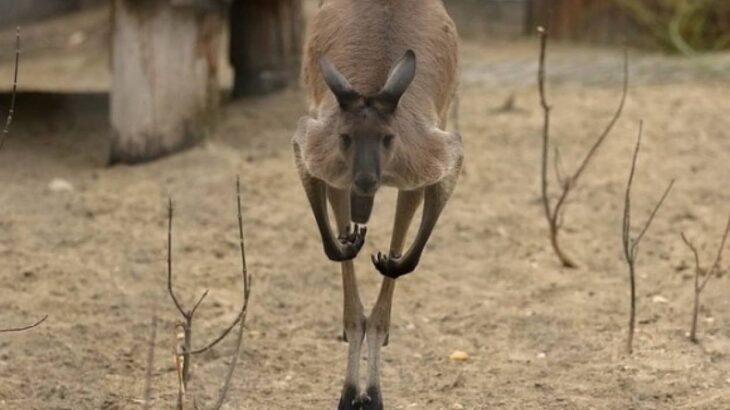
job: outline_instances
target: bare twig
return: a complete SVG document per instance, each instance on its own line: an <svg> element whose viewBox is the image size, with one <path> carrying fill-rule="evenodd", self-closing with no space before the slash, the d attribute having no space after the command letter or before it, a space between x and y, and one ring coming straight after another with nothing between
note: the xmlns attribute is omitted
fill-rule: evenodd
<svg viewBox="0 0 730 410"><path fill-rule="evenodd" d="M0 333L22 332L36 327L43 323L48 317L48 315L44 315L41 319L34 323L33 324L21 327L13 328L0 329Z"/></svg>
<svg viewBox="0 0 730 410"><path fill-rule="evenodd" d="M150 337L148 349L147 366L145 380L144 400L143 409L147 410L151 408L151 403L152 383L154 367L154 361L157 332L157 314L155 310L153 314L150 327Z"/></svg>
<svg viewBox="0 0 730 410"><path fill-rule="evenodd" d="M722 260L722 256L728 237L730 233L730 216L729 216L718 251L715 259L710 271L714 273L719 273L720 269L720 265ZM705 285L709 279L706 278L704 284L703 282L702 289Z"/></svg>
<svg viewBox="0 0 730 410"><path fill-rule="evenodd" d="M190 354L200 354L210 349L223 340L240 321L244 320L247 312L250 288L250 277L247 272L245 256L245 250L243 238L243 223L241 211L241 207L240 182L238 177L236 182L237 190L237 203L239 212L238 214L239 230L242 265L242 279L244 287L243 290L243 304L235 320L215 339L203 347L201 348L192 350Z"/></svg>
<svg viewBox="0 0 730 410"><path fill-rule="evenodd" d="M182 321L178 321L176 325L176 336L177 342L175 354L175 366L178 379L178 399L176 407L180 410L182 410L185 402L186 386L187 381L185 377L185 354L188 349L186 349L187 341L189 338L190 333L186 326L186 322Z"/></svg>
<svg viewBox="0 0 730 410"><path fill-rule="evenodd" d="M168 255L167 259L168 269L168 292L176 307L184 320L181 324L183 330L184 342L178 346L178 362L181 366L183 388L181 390L181 395L187 387L187 383L189 379L190 367L190 362L192 335L192 322L197 309L207 295L209 290L204 291L195 304L193 309L186 311L179 302L173 290L172 257L172 234L173 206L172 199L169 199L168 206ZM182 407L182 402L180 402L178 407Z"/></svg>
<svg viewBox="0 0 730 410"><path fill-rule="evenodd" d="M11 103L2 133L0 136L0 149L2 149L4 145L6 139L9 133L10 126L12 122L15 110L16 93L17 89L18 70L20 55L20 27L16 27L16 50L14 71L14 75L13 86L11 96Z"/></svg>
<svg viewBox="0 0 730 410"><path fill-rule="evenodd" d="M206 296L208 295L209 291L207 290L205 290L193 307L190 312L190 315L193 316L195 312L196 312L198 308L202 303Z"/></svg>
<svg viewBox="0 0 730 410"><path fill-rule="evenodd" d="M239 178L236 182L237 194L239 234L242 267L241 272L243 288L242 293L243 301L242 306L235 320L218 337L200 349L192 349L192 323L195 312L208 294L207 290L201 295L191 310L187 311L179 303L172 289L172 259L171 255L172 229L172 220L173 212L172 201L169 202L168 223L168 291L172 299L183 318L178 324L178 345L176 353L176 364L179 384L178 401L177 409L182 409L184 404L190 375L191 355L202 353L210 349L224 339L238 323L239 327L235 351L228 369L224 383L214 408L219 409L223 403L230 387L230 383L238 361L238 357L240 353L245 325L245 321L249 304L252 278L247 269L245 253L241 196ZM198 406L193 399L194 407Z"/></svg>
<svg viewBox="0 0 730 410"><path fill-rule="evenodd" d="M244 303L239 315L240 319L235 351L232 357L228 370L224 384L217 401L213 408L216 410L220 409L224 402L229 389L231 380L236 367L241 348L245 324L245 321L250 294L251 277L247 269L245 250L241 204L240 185L239 177L237 177L236 186L237 184L237 205L238 211L239 241L241 254L242 272L242 277L244 285L243 291Z"/></svg>
<svg viewBox="0 0 730 410"><path fill-rule="evenodd" d="M683 232L680 234L683 241L691 251L693 255L695 263L694 286L694 296L693 309L690 334L689 337L692 342L698 343L697 334L697 327L700 302L700 297L702 292L711 278L720 274L722 256L728 236L730 233L730 215L727 221L716 257L711 267L707 270L702 269L698 250L691 241L687 238ZM705 275L701 281L699 280L701 275Z"/></svg>
<svg viewBox="0 0 730 410"><path fill-rule="evenodd" d="M173 205L172 200L173 199L169 198L168 203L168 252L167 256L168 276L168 292L178 310L183 317L187 317L186 313L179 302L172 288L172 250L171 252L172 244L172 232L173 210Z"/></svg>
<svg viewBox="0 0 730 410"><path fill-rule="evenodd" d="M560 151L558 146L556 144L554 147L554 157L553 155L554 163L554 170L557 182L560 186L564 186L565 182L561 169L562 169L562 164Z"/></svg>
<svg viewBox="0 0 730 410"><path fill-rule="evenodd" d="M635 265L638 252L638 247L644 235L648 230L653 221L655 216L667 197L675 181L673 180L669 183L661 198L657 203L636 239L631 239L631 191L640 147L643 128L643 122L640 122L637 140L632 160L628 181L626 186L622 228L622 243L625 257L629 270L630 294L630 309L627 344L626 348L629 355L633 350L633 339L635 330L636 314L636 294Z"/></svg>
<svg viewBox="0 0 730 410"><path fill-rule="evenodd" d="M565 204L568 196L600 147L610 133L622 113L628 90L628 51L624 49L624 58L622 95L618 106L611 119L590 148L579 165L573 173L564 179L559 171L559 154L556 148L554 160L558 182L562 191L553 205L550 198L548 169L550 137L549 135L551 106L548 104L545 89L545 61L548 35L547 30L542 27L537 27L540 35L540 48L538 72L538 85L540 97L540 103L543 111L542 150L541 184L542 200L545 216L548 223L551 244L557 256L565 267L578 267L574 260L563 252L558 239Z"/></svg>

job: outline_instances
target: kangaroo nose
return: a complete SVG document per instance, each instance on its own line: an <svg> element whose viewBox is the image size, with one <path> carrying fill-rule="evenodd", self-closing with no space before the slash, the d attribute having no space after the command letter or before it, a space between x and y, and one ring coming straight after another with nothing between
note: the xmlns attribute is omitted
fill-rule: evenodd
<svg viewBox="0 0 730 410"><path fill-rule="evenodd" d="M357 189L363 194L368 194L372 192L376 186L378 182L377 178L372 174L360 174L355 177L354 182Z"/></svg>

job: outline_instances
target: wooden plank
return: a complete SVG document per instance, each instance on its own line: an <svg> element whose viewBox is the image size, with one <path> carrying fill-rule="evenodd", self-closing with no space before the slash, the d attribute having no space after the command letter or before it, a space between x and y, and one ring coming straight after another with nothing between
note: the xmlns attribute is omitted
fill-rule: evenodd
<svg viewBox="0 0 730 410"><path fill-rule="evenodd" d="M194 9L171 6L169 0L113 0L111 113L112 143L110 163L134 163L148 161L188 147L203 139L212 124L218 103L218 53L222 27L220 16L214 13L202 14Z"/></svg>

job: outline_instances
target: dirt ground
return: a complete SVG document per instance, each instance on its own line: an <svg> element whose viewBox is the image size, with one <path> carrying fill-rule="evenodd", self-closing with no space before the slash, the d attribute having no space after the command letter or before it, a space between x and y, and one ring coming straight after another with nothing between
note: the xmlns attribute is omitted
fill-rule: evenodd
<svg viewBox="0 0 730 410"><path fill-rule="evenodd" d="M541 115L535 86L537 42L464 42L460 124L466 147L465 172L416 272L398 280L389 346L383 350L383 391L389 409L728 409L730 401L730 303L727 278L714 279L705 291L700 318L700 345L687 341L692 298L692 258L678 235L683 230L700 245L705 264L714 252L730 208L730 97L730 55L717 55L688 60L632 51L631 87L623 117L586 173L568 208L562 244L581 264L577 269L561 269L549 246L538 194ZM342 307L339 268L324 257L313 220L294 169L289 140L305 106L299 89L226 105L216 134L198 148L147 165L106 167L108 102L105 93L21 94L11 136L0 157L0 327L23 324L49 313L46 323L27 333L0 335L0 409L139 409L143 395L149 322L155 308L160 318L154 368L154 409L171 408L177 391L173 360L176 312L165 291L166 201L171 196L176 204L174 251L177 290L188 304L204 289L211 290L194 326L198 345L233 320L241 303L234 188L240 174L245 198L245 225L249 265L255 280L244 345L228 402L229 409L332 409L336 405L344 373L346 345L340 341ZM619 97L621 50L556 44L549 57L550 101L554 105L553 132L569 170L613 112ZM633 356L623 353L628 315L628 279L619 244L623 193L639 119L645 120L644 143L634 187L634 219L640 224L671 178L678 180L643 243L638 264L638 329ZM367 256L387 247L393 214L394 191L380 192L366 244L356 264L364 301L372 306L380 279ZM233 348L231 339L195 360L191 390L201 404L210 403L218 389ZM57 177L72 183L72 191L52 192L48 184ZM465 363L448 360L454 349L470 354ZM513 95L516 108L503 112L499 107ZM99 84L109 77L101 70ZM29 73L22 82L36 82Z"/></svg>

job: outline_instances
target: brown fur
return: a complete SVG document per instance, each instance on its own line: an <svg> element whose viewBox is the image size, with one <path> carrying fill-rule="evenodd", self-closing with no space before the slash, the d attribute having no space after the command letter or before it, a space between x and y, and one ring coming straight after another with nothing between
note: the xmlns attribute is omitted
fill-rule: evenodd
<svg viewBox="0 0 730 410"><path fill-rule="evenodd" d="M397 135L394 142L392 159L383 167L383 183L400 189L411 190L438 182L445 176L453 172L461 155L459 136L444 132L448 110L456 88L458 68L458 43L455 25L446 12L441 0L325 0L310 23L302 68L303 79L308 91L310 103L310 116L302 119L293 141L298 154L298 164L311 175L341 189L348 189L352 183L351 167L338 151L338 106L334 97L323 80L319 67L319 56L326 55L360 95L367 96L376 94L386 81L391 65L409 49L416 51L417 67L415 79L402 98L390 124Z"/></svg>

